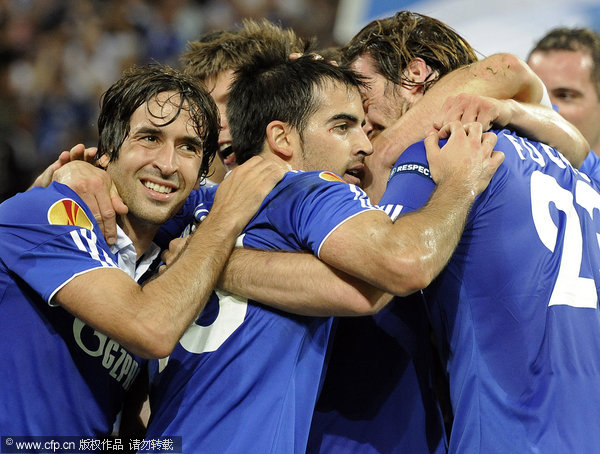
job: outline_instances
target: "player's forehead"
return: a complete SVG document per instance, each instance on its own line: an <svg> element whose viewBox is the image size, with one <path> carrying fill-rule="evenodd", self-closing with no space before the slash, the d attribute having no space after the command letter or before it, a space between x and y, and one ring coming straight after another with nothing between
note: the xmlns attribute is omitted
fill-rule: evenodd
<svg viewBox="0 0 600 454"><path fill-rule="evenodd" d="M358 87L338 81L328 80L320 87L315 91L315 99L317 104L317 108L312 116L315 119L322 122L344 115L356 117L358 122L362 122L364 118L364 111L362 105L361 96Z"/></svg>
<svg viewBox="0 0 600 454"><path fill-rule="evenodd" d="M186 100L182 101L181 96L178 92L172 91L167 91L158 93L136 108L130 118L130 126L132 130L150 126L157 128L165 128L170 126L174 126L186 129L188 133L192 133L194 129L191 118L190 107Z"/></svg>
<svg viewBox="0 0 600 454"><path fill-rule="evenodd" d="M371 54L367 53L363 53L355 58L350 65L351 68L356 71L361 73L363 76L368 77L372 76L377 73L376 68L375 61Z"/></svg>
<svg viewBox="0 0 600 454"><path fill-rule="evenodd" d="M541 79L550 91L560 89L570 89L575 88L579 90L590 91L595 91L592 76L592 63L591 56L585 55L579 52L564 50L551 50L553 51L533 52L528 61L529 65L533 70Z"/></svg>
<svg viewBox="0 0 600 454"><path fill-rule="evenodd" d="M527 63L533 68L543 67L549 69L555 69L558 67L572 67L586 69L590 70L593 66L593 59L589 52L581 50L552 49L554 50L542 50L534 51L530 56Z"/></svg>
<svg viewBox="0 0 600 454"><path fill-rule="evenodd" d="M205 80L205 85L207 90L216 102L225 101L230 90L231 85L234 79L234 69L226 69L216 74L216 75Z"/></svg>
<svg viewBox="0 0 600 454"><path fill-rule="evenodd" d="M374 58L369 54L362 54L353 61L350 66L352 69L363 77L365 81L365 86L360 87L360 93L364 100L368 100L379 95L385 91L388 81L378 70Z"/></svg>

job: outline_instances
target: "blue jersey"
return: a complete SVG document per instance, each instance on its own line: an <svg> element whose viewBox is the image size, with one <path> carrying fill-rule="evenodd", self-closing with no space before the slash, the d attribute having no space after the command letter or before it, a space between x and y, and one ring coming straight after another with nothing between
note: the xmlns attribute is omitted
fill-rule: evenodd
<svg viewBox="0 0 600 454"><path fill-rule="evenodd" d="M334 334L330 360L323 388L316 407L310 434L308 453L338 454L446 453L447 446L444 423L436 397L433 379L433 362L429 322L419 293L406 298L396 298L374 316L340 318Z"/></svg>
<svg viewBox="0 0 600 454"><path fill-rule="evenodd" d="M586 174L590 179L600 185L600 158L592 149L588 154L583 162L579 168L579 171Z"/></svg>
<svg viewBox="0 0 600 454"><path fill-rule="evenodd" d="M599 220L600 196L596 186L586 175L574 170L558 152L544 144L530 141L505 130L499 132L495 149L504 151L506 157L487 189L476 199L457 249L443 273L423 292L447 367L454 418L449 450L453 453L554 453L597 452L600 440L597 424L600 419L600 317L598 310L598 285L600 278ZM406 150L396 164L381 203L409 210L417 209L426 201L434 186L428 174L424 145L420 142Z"/></svg>
<svg viewBox="0 0 600 454"><path fill-rule="evenodd" d="M146 437L182 435L183 452L208 453L305 453L312 413L321 384L333 319L329 317L311 317L291 315L235 296L216 292L211 298L202 314L184 335L169 358L158 362L150 397L152 414ZM242 237L243 246L267 250L311 251L318 256L321 244L335 228L355 215L374 208L361 190L344 182L337 176L328 172L289 172L267 197L256 215L247 226ZM299 279L303 276L289 276Z"/></svg>
<svg viewBox="0 0 600 454"><path fill-rule="evenodd" d="M212 206L217 188L217 185L211 186L203 186L196 190L192 191L186 200L183 206L175 216L163 224L154 239L154 242L163 249L167 249L171 240L180 236L185 236L193 231L197 223L201 222L208 213Z"/></svg>
<svg viewBox="0 0 600 454"><path fill-rule="evenodd" d="M47 188L31 190L7 200L0 207L0 434L5 435L57 435L98 436L110 434L116 414L120 410L124 394L138 373L140 361L113 340L88 326L63 309L49 305L54 294L73 277L94 269L117 267L118 257L110 251L91 213L79 197L66 186L54 183Z"/></svg>

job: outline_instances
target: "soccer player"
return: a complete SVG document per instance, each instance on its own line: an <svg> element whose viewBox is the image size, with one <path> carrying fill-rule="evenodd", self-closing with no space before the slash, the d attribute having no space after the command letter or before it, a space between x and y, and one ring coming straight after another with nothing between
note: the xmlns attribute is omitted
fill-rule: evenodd
<svg viewBox="0 0 600 454"><path fill-rule="evenodd" d="M221 131L219 139L219 160L228 171L236 167L235 156L231 147L231 137L226 115L226 105L230 86L233 80L234 72L243 65L249 63L255 54L262 52L270 47L283 48L290 54L295 53L304 53L310 50L312 43L297 36L293 30L283 28L266 20L256 21L245 19L239 29L225 30L206 34L198 40L188 43L188 49L182 54L181 59L185 72L203 82L207 87L218 107L221 115Z"/></svg>
<svg viewBox="0 0 600 454"><path fill-rule="evenodd" d="M486 190L476 198L458 247L444 271L423 293L448 374L454 419L449 448L449 452L542 452L546 453L593 452L600 442L595 426L600 402L597 348L600 336L600 320L597 303L600 263L597 222L594 218L600 199L596 186L583 174L576 171L560 153L545 144L525 139L508 130L500 130L495 148L505 152L506 159ZM354 67L378 79L387 78L381 71L381 59L396 59L398 72L406 75L411 87L421 87L436 67L436 58L423 47L415 48L403 24L408 21L419 36L431 26L449 28L431 18L402 11L397 16L368 24L349 44L348 51ZM429 176L424 145L422 141L405 150L394 165L382 204L409 212L425 203L435 185ZM401 64L400 56L384 52L391 42L410 53L411 61ZM400 94L407 103L416 102L421 94L419 90L408 90ZM415 63L421 70L420 74L409 69Z"/></svg>
<svg viewBox="0 0 600 454"><path fill-rule="evenodd" d="M552 30L539 40L529 54L527 62L532 69L542 80L548 89L551 101L558 108L558 112L579 129L589 143L592 150L600 151L600 36L595 31L585 28L557 28Z"/></svg>
<svg viewBox="0 0 600 454"><path fill-rule="evenodd" d="M350 62L359 55L365 60L372 45L374 54L382 49L372 67L360 69L369 77L369 88L364 95L367 118L367 131L375 148L374 154L367 159L371 180L365 188L371 193L388 180L391 168L403 149L445 118L482 122L486 130L492 123L516 125L527 136L543 137L559 146L576 162L581 163L587 147L580 133L549 108L506 100L462 94L447 99L447 83L461 77L472 82L462 84L466 92L487 93L501 98L506 96L536 102L542 95L542 83L521 61L505 53L474 64L476 56L464 39L446 26L431 19L421 20L419 15L404 13L396 29L382 28L382 36L367 36L363 42L352 40L343 51ZM437 362L430 351L429 324L425 306L399 299L372 317L340 320L333 341L331 359L312 427L309 452L381 453L407 450L417 452L445 452L445 442L439 422L440 416L431 400L434 387L444 404L447 394L444 376L430 374ZM395 34L402 34L416 46L419 42L430 56L430 63L435 70L433 76L417 65L419 54L410 46L399 46ZM420 70L427 82L423 88L409 79L411 70ZM430 115L426 122L420 112L442 108L440 113ZM402 207L391 205L385 208L392 216L397 216ZM444 405L444 421L451 426L452 414ZM428 172L423 165L414 165L412 172ZM485 64L488 71L476 73L476 67ZM375 369L379 387L371 386ZM402 50L396 54L385 51L386 47ZM407 69L404 65L412 58L416 59ZM502 79L507 79L505 86L497 83ZM407 407L418 411L403 411Z"/></svg>
<svg viewBox="0 0 600 454"><path fill-rule="evenodd" d="M344 49L346 53L351 52L356 68L364 72L374 68L383 78L371 78L368 98L365 103L369 133L375 152L368 160L369 171L376 175L367 180L364 188L374 202L378 202L385 189L388 175L400 153L415 141L423 139L433 126L435 117L448 97L468 93L499 99L519 101L510 103L510 117L496 119L516 124L531 136L539 133L541 120L548 125L544 129L545 141L561 150L574 167L578 168L587 156L589 148L576 129L564 122L559 121L548 109L543 109L538 104L551 106L549 97L538 77L523 61L508 53L498 54L479 61L470 45L452 29L432 21L426 24L418 20L418 15L411 16L409 12L405 12L402 33L414 40L415 46L424 43L436 60L436 67L424 68L418 53L406 48L395 52L377 51L380 59L372 62L367 51L371 44L365 41L360 49L352 49L350 43L356 42L356 35ZM415 77L428 77L416 86L411 82L412 72L421 72ZM552 135L552 124L558 129L556 136ZM449 92L447 86L458 87ZM417 35L416 30L423 32L424 36ZM355 51L365 52L356 56ZM421 115L423 111L428 112L426 116ZM384 34L382 40L389 38Z"/></svg>
<svg viewBox="0 0 600 454"><path fill-rule="evenodd" d="M556 28L540 39L529 54L528 63L548 88L551 101L561 115L581 131L594 153L590 153L579 169L594 179L600 181L600 117L600 35L589 28Z"/></svg>
<svg viewBox="0 0 600 454"><path fill-rule="evenodd" d="M217 109L207 92L191 79L169 68L158 65L131 69L104 93L99 121L99 164L110 174L129 210L118 218L118 239L113 247L108 247L91 212L79 196L66 186L56 183L19 194L0 205L0 332L2 353L0 357L0 430L3 435L64 435L97 436L110 434L124 395L140 370L141 358L166 357L185 330L200 312L239 234L266 195L284 174L279 167L260 159L241 167L217 191L211 212L191 240L185 254L168 271L141 287L138 283L160 251L151 241L161 224L178 211L216 153L219 122Z"/></svg>
<svg viewBox="0 0 600 454"><path fill-rule="evenodd" d="M427 284L437 274L450 254L474 195L480 192L503 158L493 152L493 135L482 134L480 126L465 129L457 124L446 150L439 150L433 137L429 143L430 158L439 165L432 170L439 184L427 207L395 223L383 212L370 204L365 194L337 176L360 164L372 148L361 127L364 117L358 87L360 83L353 72L306 56L293 61L280 54L241 68L231 89L227 110L237 161L241 164L255 154L293 169L271 194L242 236L242 246L264 249L308 250L338 269L397 294L407 294ZM184 449L206 452L305 452L312 413L326 364L326 352L333 319L291 315L248 300L217 292L195 324L188 330L169 358L158 362L151 393L152 414L148 428L148 437L177 433L183 436ZM336 172L311 171L324 168Z"/></svg>
<svg viewBox="0 0 600 454"><path fill-rule="evenodd" d="M422 329L414 315L410 313L410 318L394 323L404 327L406 340L402 346L393 345L397 355L396 362L383 372L366 374L371 382L375 379L381 383L399 375L403 377L401 391L404 400L394 408L388 419L394 420L394 431L388 437L376 436L379 445L391 443L420 451L424 450L428 444L444 449L443 428L431 389L422 385L429 380L424 373L428 353L425 342L416 343L411 331L417 332L419 338L426 337L426 330ZM186 72L206 81L223 114L233 70L251 59L253 53L261 53L265 47L277 47L285 53L301 49L298 40L290 30L282 30L267 22L255 23L248 20L242 29L234 33L224 32L191 44L190 51L185 54ZM284 279L284 290L268 302L286 310L294 309L315 315L315 309L307 310L307 304L301 302L299 296L309 295L307 289L301 285L308 282L310 289L318 293L316 284L319 280L327 282L325 292L333 294L333 276L328 269L322 269L322 273L307 274L308 268L302 268L303 279L291 281ZM360 313L365 313L365 309L355 306L352 299L338 293L340 297L334 302L322 302L322 296L315 295L310 302L313 307L319 305L321 315ZM289 269L285 277L301 269L298 265L280 269L284 263L271 258L268 262L271 276L254 279L257 290L264 291L265 284L277 280L270 278ZM488 89L503 82L510 88L528 86L514 76L502 82L500 77L487 81ZM239 279L245 274L241 272L230 272L229 284L235 284L239 293L247 292ZM230 139L228 130L222 131L224 150L228 149ZM360 433L365 424L364 419L358 419L354 433ZM287 302L282 301L286 292L295 294L295 301ZM356 176L346 172L344 178L357 183ZM250 261L254 273L262 267ZM493 56L485 65L490 65L496 60ZM386 314L385 319L392 323L393 318ZM261 301L267 302L264 297L254 296ZM509 94L497 88L496 93ZM467 79L463 79L461 83L473 83ZM456 84L460 76L452 80ZM414 366L411 356L416 357ZM477 82L481 79L471 77ZM412 112L419 111L417 106ZM227 121L221 123L227 126ZM394 313L398 317L397 309Z"/></svg>

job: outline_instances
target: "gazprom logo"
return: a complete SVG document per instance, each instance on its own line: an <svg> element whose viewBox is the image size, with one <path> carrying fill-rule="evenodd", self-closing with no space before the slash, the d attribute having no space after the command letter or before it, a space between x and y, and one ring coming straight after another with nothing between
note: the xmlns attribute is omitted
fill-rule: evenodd
<svg viewBox="0 0 600 454"><path fill-rule="evenodd" d="M71 199L61 199L52 205L48 211L47 219L50 224L57 225L72 225L84 228L92 231L93 225L83 209L78 203Z"/></svg>

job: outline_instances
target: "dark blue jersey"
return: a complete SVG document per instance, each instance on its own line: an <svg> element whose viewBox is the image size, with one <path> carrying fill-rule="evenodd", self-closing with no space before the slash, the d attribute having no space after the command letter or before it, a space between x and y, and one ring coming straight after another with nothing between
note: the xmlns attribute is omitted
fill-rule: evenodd
<svg viewBox="0 0 600 454"><path fill-rule="evenodd" d="M324 388L316 407L309 445L309 453L386 454L411 452L440 454L446 452L447 444L444 423L434 388L434 362L428 317L419 295L408 298L397 298L374 316L340 320L336 331ZM410 162L402 167L402 171L430 179L427 164ZM402 211L402 207L381 205L382 209L395 220ZM424 194L419 200L425 202L429 194Z"/></svg>
<svg viewBox="0 0 600 454"><path fill-rule="evenodd" d="M291 315L233 295L216 292L210 299L203 313L184 335L170 357L156 363L150 397L152 413L147 437L182 435L184 452L207 453L305 453L313 409L321 386L333 319L329 317L311 317ZM337 176L328 172L289 172L266 198L258 212L245 229L240 242L245 247L269 250L308 251L318 256L321 245L333 230L351 217L374 208L361 190L344 182ZM289 279L303 279L300 274Z"/></svg>
<svg viewBox="0 0 600 454"><path fill-rule="evenodd" d="M444 424L435 392L433 355L428 318L420 293L404 298L396 298L374 316L339 318L334 335L330 359L323 388L316 407L310 434L308 453L337 454L361 454L446 453L447 444Z"/></svg>
<svg viewBox="0 0 600 454"><path fill-rule="evenodd" d="M561 155L549 146L528 140L505 130L499 132L496 148L507 155L487 189L475 200L458 247L443 273L423 292L447 367L454 418L450 446L451 453L553 453L596 452L600 443L600 433L596 427L600 417L600 317L598 310L598 285L600 278L599 218L600 194L588 177L573 169ZM426 201L434 187L433 181L417 168L427 165L424 143L420 142L410 147L397 161L381 204L392 210L402 206L402 212L418 208Z"/></svg>
<svg viewBox="0 0 600 454"><path fill-rule="evenodd" d="M120 410L124 394L138 373L140 361L112 339L88 326L60 307L54 307L49 304L57 291L75 276L99 268L118 268L118 258L105 242L94 218L80 198L66 186L55 183L44 189L36 188L7 200L0 207L0 431L1 435L59 435L98 436L110 434L116 414Z"/></svg>

